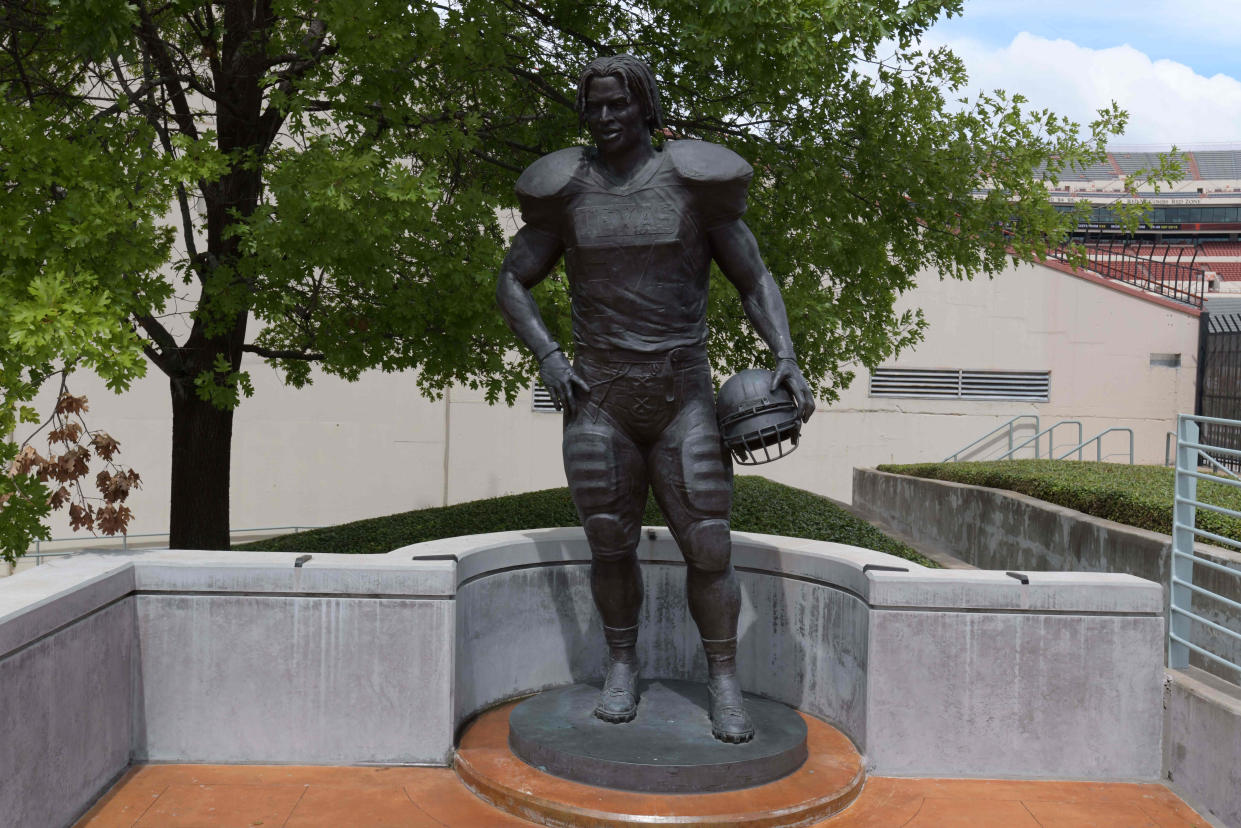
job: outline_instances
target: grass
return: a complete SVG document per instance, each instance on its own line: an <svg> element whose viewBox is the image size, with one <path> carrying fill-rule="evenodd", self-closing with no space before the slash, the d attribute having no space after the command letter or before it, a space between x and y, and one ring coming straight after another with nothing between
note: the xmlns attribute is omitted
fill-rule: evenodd
<svg viewBox="0 0 1241 828"><path fill-rule="evenodd" d="M1099 517L1165 534L1172 533L1175 470L1170 467L1055 460L1008 460L1003 461L893 465L879 465L880 471L1003 489L1024 494ZM1209 481L1198 481L1198 500L1241 511L1241 490ZM1230 538L1241 539L1241 520L1204 509L1197 509L1197 526Z"/></svg>
<svg viewBox="0 0 1241 828"><path fill-rule="evenodd" d="M567 488L558 488L395 514L297 533L234 546L238 549L316 553L383 553L408 544L463 535L503 531L580 525ZM732 529L851 544L887 553L933 568L937 564L818 495L758 477L750 476L735 478ZM666 525L653 499L648 499L643 521L646 525Z"/></svg>

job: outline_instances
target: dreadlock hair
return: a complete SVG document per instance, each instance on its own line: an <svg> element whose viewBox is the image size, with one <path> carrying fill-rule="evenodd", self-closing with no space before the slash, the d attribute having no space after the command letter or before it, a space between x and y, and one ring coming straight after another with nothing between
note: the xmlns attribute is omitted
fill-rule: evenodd
<svg viewBox="0 0 1241 828"><path fill-rule="evenodd" d="M595 78L613 76L619 77L630 95L637 97L642 104L648 127L652 133L664 127L662 111L657 83L649 66L640 59L628 54L602 56L590 62L583 70L577 89L576 108L581 126L585 125L586 101L589 84Z"/></svg>

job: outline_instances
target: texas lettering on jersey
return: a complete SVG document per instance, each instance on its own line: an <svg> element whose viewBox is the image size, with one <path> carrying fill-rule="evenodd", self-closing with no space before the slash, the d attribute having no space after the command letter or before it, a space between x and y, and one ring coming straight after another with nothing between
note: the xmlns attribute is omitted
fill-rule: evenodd
<svg viewBox="0 0 1241 828"><path fill-rule="evenodd" d="M680 215L672 207L659 205L628 204L629 199L617 199L623 203L576 207L571 220L579 245L640 245L661 241L666 242L675 241L680 222Z"/></svg>

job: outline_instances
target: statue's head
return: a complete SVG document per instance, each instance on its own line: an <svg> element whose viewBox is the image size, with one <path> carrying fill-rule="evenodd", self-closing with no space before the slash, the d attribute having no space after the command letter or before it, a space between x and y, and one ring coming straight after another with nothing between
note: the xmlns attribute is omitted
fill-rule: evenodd
<svg viewBox="0 0 1241 828"><path fill-rule="evenodd" d="M587 110L590 85L593 79L613 77L618 79L628 93L641 106L648 130L652 133L664 127L657 83L648 65L630 54L597 57L584 68L579 81L576 100L576 107L580 124L587 126Z"/></svg>

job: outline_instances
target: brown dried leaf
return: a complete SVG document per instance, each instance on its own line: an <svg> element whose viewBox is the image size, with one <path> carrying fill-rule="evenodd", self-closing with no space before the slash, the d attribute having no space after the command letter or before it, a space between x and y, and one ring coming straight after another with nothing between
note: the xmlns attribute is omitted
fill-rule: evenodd
<svg viewBox="0 0 1241 828"><path fill-rule="evenodd" d="M37 467L41 467L45 461L43 459L32 446L26 445L21 450L16 458L12 461L11 469L14 474L22 475L30 474L32 469Z"/></svg>
<svg viewBox="0 0 1241 828"><path fill-rule="evenodd" d="M40 479L45 480L49 477L61 483L73 482L79 475L74 474L75 465L75 459L70 453L58 456L54 455L50 456L44 466L40 471Z"/></svg>
<svg viewBox="0 0 1241 828"><path fill-rule="evenodd" d="M71 496L69 491L62 485L50 496L49 501L50 508L54 510L59 509L69 501Z"/></svg>
<svg viewBox="0 0 1241 828"><path fill-rule="evenodd" d="M96 484L107 503L123 502L127 497L131 488L135 485L137 478L136 473L123 471L113 476L105 470L99 473L96 478Z"/></svg>
<svg viewBox="0 0 1241 828"><path fill-rule="evenodd" d="M105 432L100 431L95 433L92 437L91 444L95 449L97 454L105 460L110 461L119 450L119 442Z"/></svg>
<svg viewBox="0 0 1241 828"><path fill-rule="evenodd" d="M59 458L51 454L48 458L40 458L40 464L36 472L37 478L42 482L46 482L50 479L55 479L61 482L66 482L61 480L60 473Z"/></svg>
<svg viewBox="0 0 1241 828"><path fill-rule="evenodd" d="M91 455L90 451L85 446L77 445L68 450L62 457L63 460L68 457L73 480L83 476L89 471L88 461Z"/></svg>
<svg viewBox="0 0 1241 828"><path fill-rule="evenodd" d="M50 431L48 437L49 442L60 442L67 445L76 443L81 435L82 430L79 424L70 422Z"/></svg>
<svg viewBox="0 0 1241 828"><path fill-rule="evenodd" d="M132 516L131 511L123 505L115 506L109 504L100 508L97 513L99 529L104 535L114 535L125 532L128 523Z"/></svg>
<svg viewBox="0 0 1241 828"><path fill-rule="evenodd" d="M66 392L60 396L53 412L57 414L78 414L88 411L87 397L83 396L74 396Z"/></svg>
<svg viewBox="0 0 1241 828"><path fill-rule="evenodd" d="M73 531L78 531L84 528L88 530L93 530L94 524L94 512L92 508L89 504L85 506L75 502L70 504L69 510L70 526Z"/></svg>

